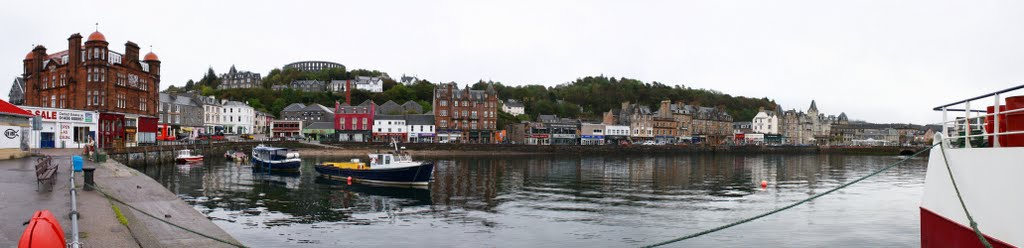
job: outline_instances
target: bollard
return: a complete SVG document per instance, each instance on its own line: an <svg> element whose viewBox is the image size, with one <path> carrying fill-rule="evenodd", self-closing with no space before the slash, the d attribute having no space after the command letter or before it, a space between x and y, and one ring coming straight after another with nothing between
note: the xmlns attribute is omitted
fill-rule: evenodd
<svg viewBox="0 0 1024 248"><path fill-rule="evenodd" d="M94 172L96 168L92 167L85 167L87 168L83 168L84 174L83 173L85 183L85 187L84 187L86 191L91 191L93 190L94 182Z"/></svg>

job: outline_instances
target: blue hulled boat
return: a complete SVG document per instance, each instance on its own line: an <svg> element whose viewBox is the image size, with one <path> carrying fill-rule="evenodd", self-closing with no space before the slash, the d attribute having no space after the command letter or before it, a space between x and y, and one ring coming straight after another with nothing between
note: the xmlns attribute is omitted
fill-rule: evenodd
<svg viewBox="0 0 1024 248"><path fill-rule="evenodd" d="M345 179L351 178L354 181L371 184L415 186L424 186L428 185L431 179L434 168L434 163L422 161L413 161L408 154L403 154L395 143L395 151L386 153L374 154L369 154L370 159L369 163L362 162L358 159L354 159L349 162L325 162L315 166L315 170L323 177Z"/></svg>
<svg viewBox="0 0 1024 248"><path fill-rule="evenodd" d="M273 171L298 171L301 165L301 159L299 156L298 152L292 151L285 148L280 148L261 145L260 145L252 149L251 161L254 167L255 168Z"/></svg>

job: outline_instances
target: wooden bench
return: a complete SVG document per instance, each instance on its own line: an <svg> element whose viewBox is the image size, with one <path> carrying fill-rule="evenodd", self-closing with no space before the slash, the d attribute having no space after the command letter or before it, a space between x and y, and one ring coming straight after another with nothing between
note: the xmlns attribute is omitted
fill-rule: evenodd
<svg viewBox="0 0 1024 248"><path fill-rule="evenodd" d="M52 191L53 186L55 182L54 177L56 173L57 169L57 165L54 163L52 163L52 158L48 156L44 156L37 159L37 166L36 164L35 169L37 180L37 191L39 191L42 184L48 182L50 185L49 191Z"/></svg>

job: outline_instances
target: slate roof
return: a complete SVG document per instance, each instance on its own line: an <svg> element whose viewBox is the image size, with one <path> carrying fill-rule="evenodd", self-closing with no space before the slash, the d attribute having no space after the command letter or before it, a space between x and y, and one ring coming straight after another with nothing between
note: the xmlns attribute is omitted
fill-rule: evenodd
<svg viewBox="0 0 1024 248"><path fill-rule="evenodd" d="M307 106L301 103L293 103L284 108L282 111L290 111L288 112L295 111L300 111L305 108Z"/></svg>
<svg viewBox="0 0 1024 248"><path fill-rule="evenodd" d="M325 129L334 130L334 123L332 122L314 122L302 128L305 129Z"/></svg>
<svg viewBox="0 0 1024 248"><path fill-rule="evenodd" d="M393 101L390 100L385 103L381 105L376 108L376 114L381 114L386 115L396 113L400 113L398 114L404 113L404 110L402 106L397 104Z"/></svg>
<svg viewBox="0 0 1024 248"><path fill-rule="evenodd" d="M504 103L505 106L512 107L524 107L524 105L520 102L513 99L510 99Z"/></svg>
<svg viewBox="0 0 1024 248"><path fill-rule="evenodd" d="M403 104L402 107L404 111L402 112L407 113L412 113L421 114L423 113L423 109L421 105L415 102L410 100Z"/></svg>
<svg viewBox="0 0 1024 248"><path fill-rule="evenodd" d="M322 112L333 113L334 112L330 109L322 105L316 103L307 106L304 108L300 110L306 112L313 111L318 111Z"/></svg>
<svg viewBox="0 0 1024 248"><path fill-rule="evenodd" d="M374 120L405 120L405 116L403 115L374 115Z"/></svg>
<svg viewBox="0 0 1024 248"><path fill-rule="evenodd" d="M434 125L435 121L434 115L428 114L419 114L415 115L406 115L407 126L408 125Z"/></svg>
<svg viewBox="0 0 1024 248"><path fill-rule="evenodd" d="M555 115L539 115L538 117L538 121L544 123L554 123L559 121L559 118Z"/></svg>
<svg viewBox="0 0 1024 248"><path fill-rule="evenodd" d="M229 101L225 103L224 106L240 106L249 107L248 105L242 102L236 101Z"/></svg>

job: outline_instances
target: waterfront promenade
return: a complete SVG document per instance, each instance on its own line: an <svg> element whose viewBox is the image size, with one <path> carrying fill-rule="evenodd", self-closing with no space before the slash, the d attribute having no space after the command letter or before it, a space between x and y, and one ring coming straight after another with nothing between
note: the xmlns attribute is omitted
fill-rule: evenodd
<svg viewBox="0 0 1024 248"><path fill-rule="evenodd" d="M145 215L124 205L110 201L98 191L83 190L84 180L81 173L76 173L80 235L85 247L232 247L226 244L182 230ZM65 232L66 238L71 239L69 178L72 172L71 156L81 151L77 149L51 149L38 152L53 157L59 168L52 191L36 191L36 182L34 173L35 157L0 161L0 167L5 173L0 174L0 187L5 188L0 194L0 215L6 224L0 226L0 247L15 247L25 227L21 225L37 210L48 209L57 217ZM156 181L137 171L112 160L104 163L85 162L85 167L96 167L95 178L97 186L112 196L141 210L163 218L167 221L224 240L238 244L236 240ZM116 215L112 206L116 206L123 215L127 225L123 225Z"/></svg>

